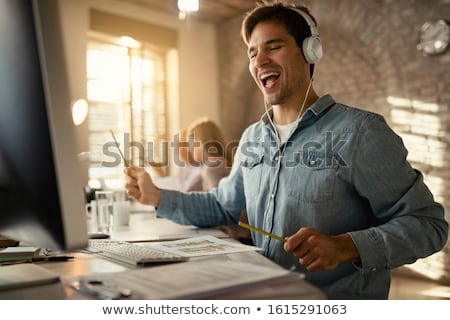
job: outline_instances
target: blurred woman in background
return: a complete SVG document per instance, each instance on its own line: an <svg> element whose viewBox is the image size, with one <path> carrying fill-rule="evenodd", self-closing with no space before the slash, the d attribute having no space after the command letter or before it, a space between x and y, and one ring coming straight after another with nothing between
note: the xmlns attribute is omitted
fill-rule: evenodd
<svg viewBox="0 0 450 320"><path fill-rule="evenodd" d="M192 165L201 167L201 189L198 191L208 191L218 186L221 179L229 175L233 161L232 147L228 143L222 131L216 123L207 118L201 118L189 126L187 132L187 139L189 147L188 158L192 155ZM239 240L244 243L251 244L251 236L248 230L237 225L230 226L219 226L218 228L226 233L231 237ZM244 210L241 221L248 222L246 213Z"/></svg>

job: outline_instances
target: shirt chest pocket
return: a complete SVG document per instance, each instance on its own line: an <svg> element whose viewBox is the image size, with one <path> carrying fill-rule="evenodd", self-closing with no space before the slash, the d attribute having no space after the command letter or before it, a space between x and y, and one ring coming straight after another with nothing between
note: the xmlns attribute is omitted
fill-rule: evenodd
<svg viewBox="0 0 450 320"><path fill-rule="evenodd" d="M261 177L263 172L264 153L259 154L256 153L251 156L245 158L241 163L242 170L244 182L245 191L245 195L247 199L253 199L257 198L260 192Z"/></svg>
<svg viewBox="0 0 450 320"><path fill-rule="evenodd" d="M334 159L327 158L322 155L312 154L303 156L302 161L298 162L296 167L285 167L286 179L290 187L287 192L289 196L304 202L319 202L329 200L333 198L336 178L338 165Z"/></svg>

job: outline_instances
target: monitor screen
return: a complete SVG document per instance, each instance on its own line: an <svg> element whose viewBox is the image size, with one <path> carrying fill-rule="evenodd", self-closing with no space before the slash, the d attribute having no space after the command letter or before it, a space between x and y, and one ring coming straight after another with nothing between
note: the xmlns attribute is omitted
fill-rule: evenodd
<svg viewBox="0 0 450 320"><path fill-rule="evenodd" d="M87 228L84 210L84 197L81 179L81 170L76 154L75 130L71 118L70 100L62 38L59 12L57 0L0 0L0 235L12 239L42 248L61 250L84 248L87 243Z"/></svg>

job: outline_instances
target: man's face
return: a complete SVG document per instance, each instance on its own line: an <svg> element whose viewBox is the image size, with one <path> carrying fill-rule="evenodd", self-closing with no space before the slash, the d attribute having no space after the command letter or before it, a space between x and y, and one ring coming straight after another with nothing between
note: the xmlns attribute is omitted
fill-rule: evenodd
<svg viewBox="0 0 450 320"><path fill-rule="evenodd" d="M248 47L249 67L250 73L263 94L265 101L271 105L281 105L289 102L298 103L299 99L302 95L301 91L304 86L309 80L309 66L305 61L301 50L297 45L294 37L288 33L284 25L271 21L265 21L256 25L251 35Z"/></svg>

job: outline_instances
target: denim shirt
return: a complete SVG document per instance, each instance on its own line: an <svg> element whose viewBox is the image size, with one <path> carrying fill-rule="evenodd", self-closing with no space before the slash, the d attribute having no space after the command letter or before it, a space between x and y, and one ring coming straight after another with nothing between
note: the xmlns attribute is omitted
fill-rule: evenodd
<svg viewBox="0 0 450 320"><path fill-rule="evenodd" d="M446 242L448 234L448 225L445 219L443 207L434 200L419 171L413 169L406 159L407 152L400 138L388 126L382 116L336 103L330 95L325 95L315 102L307 111L292 132L286 144L281 145L266 117L251 126L243 133L230 175L222 180L218 187L207 193L195 192L189 194L164 190L157 214L183 224L190 224L202 227L217 225L236 224L244 207L247 211L250 224L284 237L293 235L302 227L312 227L327 235L347 233L351 236L360 254L360 263L345 262L332 271L308 272L293 254L285 251L281 242L257 233L251 232L255 245L263 249L262 254L286 268L294 268L305 275L307 280L324 290L330 299L388 299L390 283L390 270L429 255L441 249Z"/></svg>

